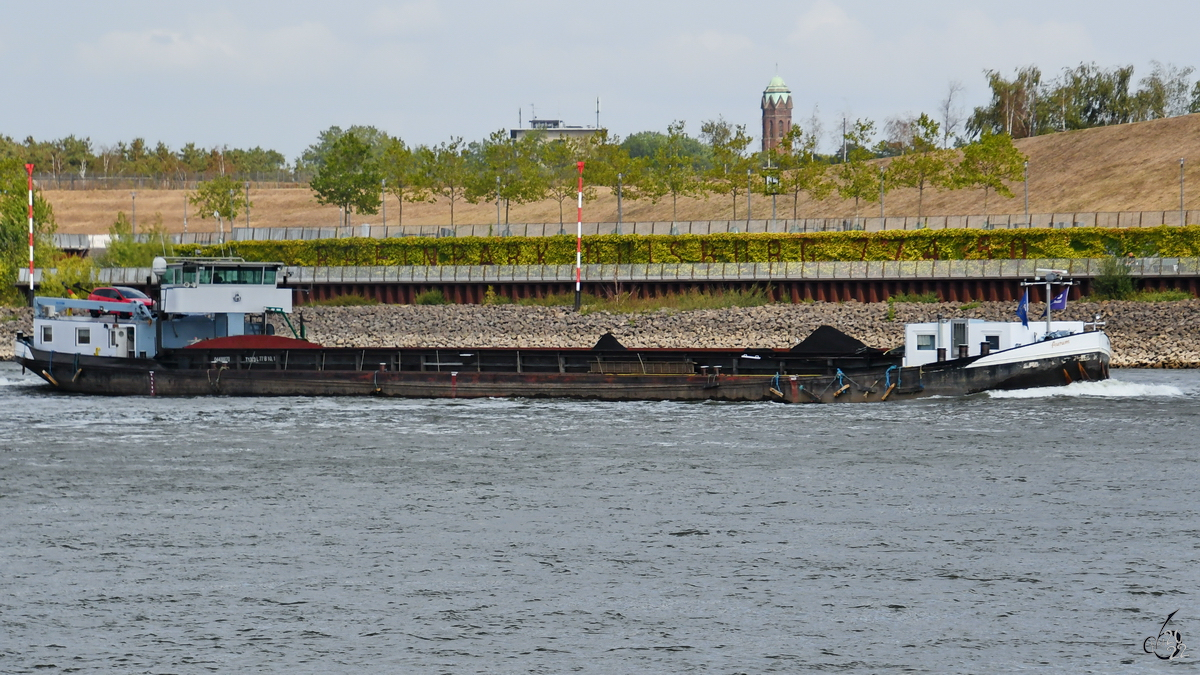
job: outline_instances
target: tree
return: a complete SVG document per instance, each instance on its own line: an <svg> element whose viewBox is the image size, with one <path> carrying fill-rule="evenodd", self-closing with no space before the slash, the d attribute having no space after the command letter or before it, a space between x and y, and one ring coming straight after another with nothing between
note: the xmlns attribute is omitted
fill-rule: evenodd
<svg viewBox="0 0 1200 675"><path fill-rule="evenodd" d="M888 168L888 176L893 184L918 189L918 218L923 217L923 192L928 187L944 187L949 185L951 161L949 151L938 147L940 132L939 124L923 112L909 127L910 137L905 141L903 154L892 161Z"/></svg>
<svg viewBox="0 0 1200 675"><path fill-rule="evenodd" d="M963 86L961 82L953 80L948 83L946 96L940 104L937 112L941 117L942 143L941 148L946 149L950 148L950 139L955 136L958 128L962 121L962 111L956 99L963 92Z"/></svg>
<svg viewBox="0 0 1200 675"><path fill-rule="evenodd" d="M1040 109L1047 107L1041 92L1041 71L1033 66L1018 69L1012 81L1007 80L997 71L986 71L992 95L989 105L976 108L967 123L968 136L974 136L985 131L995 134L1005 133L1014 138L1024 138L1042 133L1042 127L1048 120L1049 114Z"/></svg>
<svg viewBox="0 0 1200 675"><path fill-rule="evenodd" d="M560 219L560 229L565 225L564 203L568 198L578 196L578 161L586 161L585 146L576 140L568 138L561 138L541 144L541 164L548 196L559 203ZM590 183L584 186L583 197L586 202L595 198L595 188Z"/></svg>
<svg viewBox="0 0 1200 675"><path fill-rule="evenodd" d="M697 179L697 173L704 167L700 157L690 151L690 146L698 142L685 134L685 121L676 121L668 126L668 133L664 142L656 149L642 187L654 202L664 196L671 195L673 208L673 221L677 220L677 200L679 196L698 196L703 193L703 183Z"/></svg>
<svg viewBox="0 0 1200 675"><path fill-rule="evenodd" d="M732 219L737 220L737 205L739 193L743 193L750 187L742 178L754 165L754 158L746 152L753 140L746 133L746 125L732 125L722 118L704 122L701 126L701 136L708 145L711 158L711 165L704 175L710 189L719 194L732 196Z"/></svg>
<svg viewBox="0 0 1200 675"><path fill-rule="evenodd" d="M588 157L585 180L589 184L607 186L615 197L618 193L622 199L637 200L642 196L638 186L644 183L644 176L647 162L645 158L635 158L630 156L625 147L615 135L611 137L606 129L601 129L587 139L586 153ZM618 214L623 220L623 214Z"/></svg>
<svg viewBox="0 0 1200 675"><path fill-rule="evenodd" d="M370 147L372 156L377 160L381 158L388 138L387 134L373 126L354 125L344 131L338 126L332 126L318 134L318 141L304 150L301 155L296 161L296 170L315 171L323 165L335 142L346 134L353 134Z"/></svg>
<svg viewBox="0 0 1200 675"><path fill-rule="evenodd" d="M456 202L464 197L466 186L470 180L471 174L462 137L454 137L448 142L444 142L434 148L422 148L419 154L422 164L426 169L426 183L433 193L448 200L450 207L450 226L454 227L455 221L454 209Z"/></svg>
<svg viewBox="0 0 1200 675"><path fill-rule="evenodd" d="M471 202L504 200L505 204L505 222L508 223L508 210L511 203L523 204L540 199L545 195L545 184L539 164L540 147L546 137L540 132L529 133L516 140L503 130L497 130L481 143L472 143L469 149L473 165L470 180L467 187L467 199Z"/></svg>
<svg viewBox="0 0 1200 675"><path fill-rule="evenodd" d="M15 158L0 160L0 303L13 304L20 300L20 291L16 288L17 270L26 267L28 263L28 187L26 170L21 161ZM52 207L45 199L40 189L34 192L35 256L35 265L44 266L53 260L54 249L51 237L56 228Z"/></svg>
<svg viewBox="0 0 1200 675"><path fill-rule="evenodd" d="M1132 66L1118 67L1107 71L1092 63L1065 70L1060 78L1043 97L1048 105L1050 126L1063 131L1126 123L1136 120L1136 104L1134 95L1129 92L1134 70Z"/></svg>
<svg viewBox="0 0 1200 675"><path fill-rule="evenodd" d="M954 171L954 183L960 187L984 189L984 216L988 214L988 196L993 191L1005 197L1013 197L1013 192L1006 186L1006 181L1016 181L1022 179L1024 162L1027 158L1013 145L1011 137L1006 134L993 134L985 132L978 141L964 147L962 159Z"/></svg>
<svg viewBox="0 0 1200 675"><path fill-rule="evenodd" d="M1191 67L1178 68L1172 64L1165 65L1157 61L1152 61L1153 69L1151 74L1139 80L1140 88L1136 96L1138 112L1137 117L1142 120L1155 119L1189 114L1191 102L1189 96L1192 84L1189 78L1195 69Z"/></svg>
<svg viewBox="0 0 1200 675"><path fill-rule="evenodd" d="M860 203L864 201L871 202L878 200L880 185L880 176L877 168L867 162L875 157L869 148L874 134L875 125L871 120L857 119L845 134L844 139L846 146L846 160L836 168L838 194L844 199L853 199L855 203L855 219L859 217Z"/></svg>
<svg viewBox="0 0 1200 675"><path fill-rule="evenodd" d="M188 197L189 202L197 208L202 219L213 217L218 217L232 224L241 210L252 206L252 202L248 201L242 190L242 184L231 176L222 174L207 181L199 183L195 192Z"/></svg>
<svg viewBox="0 0 1200 675"><path fill-rule="evenodd" d="M342 210L345 225L350 225L350 211L362 214L377 214L381 203L380 189L381 176L378 163L372 155L372 147L354 133L347 133L334 141L324 158L324 162L310 183L310 187L316 195L318 203L339 206Z"/></svg>
<svg viewBox="0 0 1200 675"><path fill-rule="evenodd" d="M110 240L99 263L102 267L151 267L154 257L174 255L174 248L170 236L163 223L161 213L156 213L154 223L144 231L145 241L133 234L131 223L124 213L120 211L115 222L109 229Z"/></svg>
<svg viewBox="0 0 1200 675"><path fill-rule="evenodd" d="M387 190L397 198L400 206L398 221L403 226L403 202L416 203L431 201L427 181L427 172L421 162L421 148L410 149L399 137L388 139L385 145L380 166L382 176Z"/></svg>
<svg viewBox="0 0 1200 675"><path fill-rule="evenodd" d="M780 190L793 194L793 220L798 220L798 200L800 192L806 193L814 200L822 200L829 196L835 186L826 177L828 165L817 157L816 151L819 141L819 131L812 127L807 134L800 125L793 125L780 141L778 159L780 170Z"/></svg>

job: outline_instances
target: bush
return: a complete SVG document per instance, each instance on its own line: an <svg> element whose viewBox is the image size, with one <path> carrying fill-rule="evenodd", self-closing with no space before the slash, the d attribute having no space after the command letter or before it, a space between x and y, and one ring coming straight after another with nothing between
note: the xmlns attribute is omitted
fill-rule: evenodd
<svg viewBox="0 0 1200 675"><path fill-rule="evenodd" d="M419 305L440 305L451 304L440 289L432 289L417 295L414 299L414 304Z"/></svg>
<svg viewBox="0 0 1200 675"><path fill-rule="evenodd" d="M699 262L764 263L833 261L884 261L1102 258L1113 249L1173 257L1200 256L1200 226L1162 228L1098 228L989 230L963 229L869 232L779 233L688 235L588 235L583 240L583 263L592 264L695 263ZM302 266L472 265L567 265L575 262L575 237L552 236L544 237L351 238L326 240L231 242L224 254L220 246L186 246L189 255L236 255L252 261L273 261Z"/></svg>
<svg viewBox="0 0 1200 675"><path fill-rule="evenodd" d="M144 242L138 241L133 234L131 221L121 211L108 231L111 238L105 251L98 261L101 267L150 267L154 258L158 256L175 256L175 247L163 223L161 213L156 213L152 225L141 232L148 240Z"/></svg>
<svg viewBox="0 0 1200 675"><path fill-rule="evenodd" d="M497 294L493 286L488 284L483 299L483 305L490 305L511 304L512 300L505 296Z"/></svg>
<svg viewBox="0 0 1200 675"><path fill-rule="evenodd" d="M45 297L69 297L73 294L77 298L85 300L97 284L93 280L95 265L90 259L77 257L59 253L57 258L53 263L56 272L46 274L37 289L37 295Z"/></svg>
<svg viewBox="0 0 1200 675"><path fill-rule="evenodd" d="M1191 293L1180 290L1172 290L1152 291L1145 290L1132 293L1128 300L1147 302L1166 302L1192 300L1194 297Z"/></svg>
<svg viewBox="0 0 1200 675"><path fill-rule="evenodd" d="M1123 300L1128 299L1135 293L1134 279L1130 276L1128 266L1124 260L1115 256L1111 256L1104 259L1101 265L1101 272L1093 281L1093 296L1099 300Z"/></svg>
<svg viewBox="0 0 1200 675"><path fill-rule="evenodd" d="M939 301L937 294L933 292L918 294L913 294L905 293L889 297L889 302L920 303L938 303Z"/></svg>

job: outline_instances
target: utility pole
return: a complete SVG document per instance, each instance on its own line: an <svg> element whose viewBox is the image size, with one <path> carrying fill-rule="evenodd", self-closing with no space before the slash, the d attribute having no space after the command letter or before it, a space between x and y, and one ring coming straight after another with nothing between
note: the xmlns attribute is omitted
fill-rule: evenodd
<svg viewBox="0 0 1200 675"><path fill-rule="evenodd" d="M842 163L845 163L847 160L847 121L845 117L843 119L843 133L842 156Z"/></svg>
<svg viewBox="0 0 1200 675"><path fill-rule="evenodd" d="M183 232L187 234L188 228L188 197L185 192L184 199L184 207L183 228Z"/></svg>
<svg viewBox="0 0 1200 675"><path fill-rule="evenodd" d="M1024 163L1024 208L1025 216L1028 226L1029 214L1029 163L1026 159Z"/></svg>
<svg viewBox="0 0 1200 675"><path fill-rule="evenodd" d="M496 175L496 188L497 192L496 211L497 215L496 228L496 233L499 234L501 222L501 198L500 194L501 190L501 178Z"/></svg>
<svg viewBox="0 0 1200 675"><path fill-rule="evenodd" d="M132 234L136 240L137 231L136 220L136 191L131 192L132 208Z"/></svg>
<svg viewBox="0 0 1200 675"><path fill-rule="evenodd" d="M386 177L381 180L381 211L382 223L384 230L383 234L386 238Z"/></svg>
<svg viewBox="0 0 1200 675"><path fill-rule="evenodd" d="M1184 180L1185 159L1180 157L1180 226L1186 225L1186 212L1184 206L1184 189L1185 185Z"/></svg>
<svg viewBox="0 0 1200 675"><path fill-rule="evenodd" d="M250 184L249 180L244 183L245 191L246 220L246 228L248 229L251 227L250 220L250 205L251 207L249 196Z"/></svg>

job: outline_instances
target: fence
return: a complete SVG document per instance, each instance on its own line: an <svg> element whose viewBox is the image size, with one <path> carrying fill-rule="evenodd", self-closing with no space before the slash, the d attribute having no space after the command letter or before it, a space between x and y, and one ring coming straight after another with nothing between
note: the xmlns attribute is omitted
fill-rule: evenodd
<svg viewBox="0 0 1200 675"><path fill-rule="evenodd" d="M35 174L34 178L37 188L48 190L105 190L172 189L193 190L197 188L197 184L210 178L202 175L146 176L81 176L74 174ZM240 183L249 182L252 190L282 188L307 188L310 175L281 171L280 172L241 174L231 176Z"/></svg>
<svg viewBox="0 0 1200 675"><path fill-rule="evenodd" d="M1036 277L1038 269L1066 270L1073 277L1092 278L1102 274L1103 259L1029 259L1025 260L982 260L742 263L681 263L614 265L582 265L582 280L591 282L686 281L740 281L763 282L793 280L982 279L1026 279ZM369 283L538 283L575 281L574 265L442 265L438 266L372 266L284 267L281 273L289 285ZM1129 260L1130 276L1144 278L1171 277L1200 277L1200 258L1143 258ZM141 285L153 274L151 268L100 268L95 272L98 283ZM17 284L28 284L28 269L21 268ZM41 283L43 268L35 268L35 284Z"/></svg>

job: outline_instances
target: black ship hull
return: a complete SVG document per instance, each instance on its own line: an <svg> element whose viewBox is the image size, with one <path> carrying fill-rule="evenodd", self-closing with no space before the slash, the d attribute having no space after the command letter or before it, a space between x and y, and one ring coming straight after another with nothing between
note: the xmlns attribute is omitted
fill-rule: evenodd
<svg viewBox="0 0 1200 675"><path fill-rule="evenodd" d="M881 356L801 357L784 350L636 350L601 352L595 350L437 349L405 350L320 348L287 350L168 350L154 359L118 358L44 352L25 344L14 359L58 390L78 394L161 396L367 396L420 398L547 397L603 400L756 401L807 403L891 401L933 396L962 396L989 390L1054 386L1108 378L1108 349L1086 349L1067 354L1028 356L986 366L976 357L903 368L899 359Z"/></svg>

